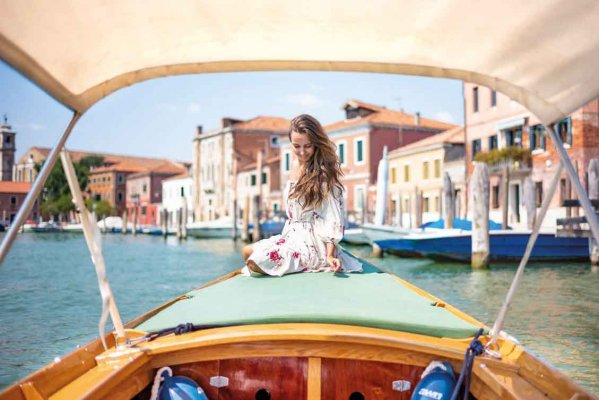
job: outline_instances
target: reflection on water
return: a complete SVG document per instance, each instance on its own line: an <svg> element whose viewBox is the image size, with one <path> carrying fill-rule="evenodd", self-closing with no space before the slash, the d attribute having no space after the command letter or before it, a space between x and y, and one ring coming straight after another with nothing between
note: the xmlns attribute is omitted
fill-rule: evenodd
<svg viewBox="0 0 599 400"><path fill-rule="evenodd" d="M101 308L95 275L82 235L72 234L22 234L0 270L0 388L7 385L97 336L97 324ZM599 320L599 272L584 264L530 264L527 270L507 318L505 329L534 353L563 371L594 392L599 392L599 335L596 330ZM176 296L241 266L240 245L228 240L190 240L180 243L173 237L164 242L160 237L104 235L104 248L109 276L123 320L128 320ZM468 265L449 263L437 263L423 259L405 259L389 256L379 259L369 259L369 247L351 247L351 251L383 269L394 273L488 324L492 324L513 277L517 265L503 264L486 271L472 271Z"/></svg>

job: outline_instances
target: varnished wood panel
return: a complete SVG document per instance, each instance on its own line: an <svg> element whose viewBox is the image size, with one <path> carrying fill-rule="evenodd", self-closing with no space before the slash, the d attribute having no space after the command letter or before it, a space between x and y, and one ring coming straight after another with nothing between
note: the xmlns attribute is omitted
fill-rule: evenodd
<svg viewBox="0 0 599 400"><path fill-rule="evenodd" d="M218 399L218 389L210 385L209 381L211 377L219 375L219 361L208 361L204 362L199 362L171 367L174 375L180 375L188 377L195 381L205 392L209 399Z"/></svg>
<svg viewBox="0 0 599 400"><path fill-rule="evenodd" d="M270 400L302 400L307 398L307 384L308 362L307 358L282 357L278 358L268 357L261 357L257 358L220 360L220 375L229 377L229 386L220 389L218 400L255 400L257 390L266 389L271 394Z"/></svg>
<svg viewBox="0 0 599 400"><path fill-rule="evenodd" d="M392 390L392 382L398 380L405 380L410 381L412 390L419 380L424 368L400 364L343 359L322 359L322 384L321 388L322 400L347 400L352 393L361 392L367 400L386 399L402 399L409 400L413 390L401 392Z"/></svg>

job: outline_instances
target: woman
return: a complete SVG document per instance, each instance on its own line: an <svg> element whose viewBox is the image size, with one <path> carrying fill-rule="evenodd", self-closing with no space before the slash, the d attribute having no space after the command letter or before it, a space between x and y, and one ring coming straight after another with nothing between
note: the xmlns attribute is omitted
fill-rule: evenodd
<svg viewBox="0 0 599 400"><path fill-rule="evenodd" d="M313 117L304 114L292 119L289 135L294 156L290 173L290 178L283 193L288 219L281 234L244 247L243 255L250 270L259 273L278 276L291 273L310 271L356 272L361 270L361 265L358 260L343 253L337 245L343 235L343 187L340 181L341 171L335 145L327 136L319 122Z"/></svg>

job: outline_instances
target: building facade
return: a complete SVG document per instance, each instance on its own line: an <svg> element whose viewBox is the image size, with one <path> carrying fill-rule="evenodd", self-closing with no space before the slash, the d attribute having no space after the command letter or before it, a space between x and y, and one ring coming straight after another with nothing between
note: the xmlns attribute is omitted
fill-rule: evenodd
<svg viewBox="0 0 599 400"><path fill-rule="evenodd" d="M444 174L448 173L454 188L454 215L458 217L465 204L465 172L464 131L462 127L457 127L396 149L390 152L388 156L389 162L389 197L387 217L390 224L408 228L415 228L422 223L436 220L442 217Z"/></svg>
<svg viewBox="0 0 599 400"><path fill-rule="evenodd" d="M260 195L261 199L261 218L267 220L280 217L284 209L282 202L282 196L280 184L280 157L276 156L264 161L262 168L261 173L258 172L258 167L256 163L248 164L239 171L237 175L237 191L239 218L245 210L247 204L251 222L255 212L255 205L252 199L256 196Z"/></svg>
<svg viewBox="0 0 599 400"><path fill-rule="evenodd" d="M6 116L4 118L4 123L0 127L0 181L12 181L13 167L15 162L16 140L16 134L8 124Z"/></svg>
<svg viewBox="0 0 599 400"><path fill-rule="evenodd" d="M343 173L342 182L345 188L345 203L349 221L361 222L364 218L370 222L374 214L378 165L382 157L385 146L389 151L435 134L456 126L422 117L418 114L410 114L355 100L350 100L341 107L345 113L345 119L322 127L336 146ZM281 186L285 185L288 179L292 155L288 140L281 144L286 148L282 151L281 162Z"/></svg>
<svg viewBox="0 0 599 400"><path fill-rule="evenodd" d="M261 151L263 160L268 160L279 155L279 142L288 136L289 120L283 118L260 116L246 121L224 118L219 129L204 133L199 126L194 141L193 171L194 193L193 203L196 220L201 221L206 221L232 217L234 204L233 200L240 197L235 194L236 186L234 181L238 171L242 171L250 164L257 162L258 155Z"/></svg>
<svg viewBox="0 0 599 400"><path fill-rule="evenodd" d="M472 162L480 152L479 159L484 158L486 153L505 151L510 148L514 154L524 154L525 160L508 162L490 166L491 218L501 222L504 206L508 211L508 225L523 228L528 225L529 219L524 210L524 184L527 179L532 179L536 206L540 207L560 161L553 145L547 137L544 127L537 118L520 104L499 93L479 85L466 83L464 87L467 141L466 146L466 153L469 177L473 170ZM584 185L587 180L586 173L590 160L599 157L599 99L595 99L583 107L577 110L557 124L558 131L565 148L578 170L578 177ZM544 227L555 227L556 218L565 216L566 210L560 205L565 198L573 198L570 182L563 172L559 187L553 197L544 223ZM507 165L509 180L507 196L507 206L502 205L502 178Z"/></svg>
<svg viewBox="0 0 599 400"><path fill-rule="evenodd" d="M20 207L23 204L26 197L31 188L31 184L22 182L0 181L0 216L2 225L7 226L13 222ZM39 201L36 200L28 219L37 223L40 215L39 212Z"/></svg>
<svg viewBox="0 0 599 400"><path fill-rule="evenodd" d="M162 202L160 210L166 210L167 226L170 230L178 227L178 213L183 211L185 207L187 210L187 218L186 223L190 223L194 221L192 197L193 182L190 173L185 173L162 180ZM159 213L159 225L161 225L163 215Z"/></svg>

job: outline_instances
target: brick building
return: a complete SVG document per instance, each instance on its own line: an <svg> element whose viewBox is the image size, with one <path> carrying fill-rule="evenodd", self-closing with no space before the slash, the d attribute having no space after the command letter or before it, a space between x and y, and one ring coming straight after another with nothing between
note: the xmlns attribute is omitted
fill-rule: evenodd
<svg viewBox="0 0 599 400"><path fill-rule="evenodd" d="M193 201L196 220L201 221L213 220L226 217L232 217L235 185L233 179L237 175L236 171L243 171L248 165L256 162L258 152L263 151L263 160L268 160L279 155L279 141L287 137L289 126L289 120L276 117L261 116L245 121L228 118L222 118L221 127L209 132L203 132L201 127L198 128L194 141L193 172L194 187Z"/></svg>
<svg viewBox="0 0 599 400"><path fill-rule="evenodd" d="M530 154L530 162L514 162L510 164L508 200L508 222L512 227L526 227L526 218L522 201L524 181L530 177L534 183L537 208L540 206L560 161L552 143L546 136L545 129L536 117L521 105L506 96L479 85L466 83L464 87L466 104L466 128L467 132L466 155L468 159L468 176L472 173L473 167L471 162L477 153L510 147L528 150ZM599 99L595 99L568 116L557 124L558 130L567 152L578 170L579 177L584 186L587 180L586 171L591 158L599 158ZM570 184L564 172L558 189L551 202L550 208L544 222L545 227L554 227L556 218L565 216L565 209L559 205L563 199L572 197ZM501 168L493 165L490 169L491 205L491 218L501 222L502 212L501 197L501 185L502 173Z"/></svg>
<svg viewBox="0 0 599 400"><path fill-rule="evenodd" d="M23 203L31 187L30 183L6 181L0 181L0 223L5 226L10 225L15 218L20 207ZM35 201L32 211L27 219L38 222L39 214L39 202Z"/></svg>

